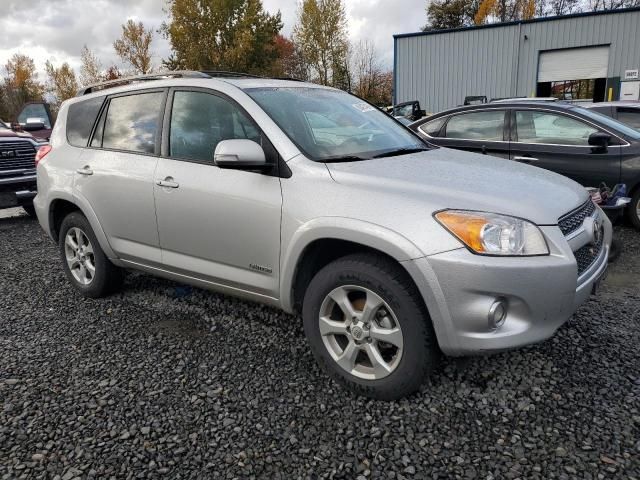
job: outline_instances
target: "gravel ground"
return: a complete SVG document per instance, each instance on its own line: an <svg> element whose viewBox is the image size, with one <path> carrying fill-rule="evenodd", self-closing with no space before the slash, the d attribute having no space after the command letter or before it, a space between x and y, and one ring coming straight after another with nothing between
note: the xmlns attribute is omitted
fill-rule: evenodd
<svg viewBox="0 0 640 480"><path fill-rule="evenodd" d="M299 319L268 308L194 289L187 296L176 284L137 274L129 274L123 293L101 300L83 299L68 286L60 266L56 249L31 218L5 215L0 226L0 478L236 478L413 478L640 479L640 233L619 226L616 232L625 244L620 261L614 266L600 296L583 306L555 337L543 344L494 356L458 360L447 359L418 395L390 404L358 398L338 388L318 370L308 350Z"/></svg>

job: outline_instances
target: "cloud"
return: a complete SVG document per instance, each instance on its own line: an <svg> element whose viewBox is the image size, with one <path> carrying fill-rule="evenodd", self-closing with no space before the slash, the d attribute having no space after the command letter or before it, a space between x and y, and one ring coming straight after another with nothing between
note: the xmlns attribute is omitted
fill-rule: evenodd
<svg viewBox="0 0 640 480"><path fill-rule="evenodd" d="M34 58L40 74L44 76L44 62L49 60L58 65L66 61L75 69L79 69L81 48L85 43L100 58L104 67L120 62L113 49L113 41L120 36L120 26L130 18L141 21L147 26L157 30L166 18L164 0L91 0L3 0L2 15L0 19L0 66L4 66L13 53L24 53ZM368 39L374 43L383 64L391 68L393 60L393 34L419 30L426 21L425 0L345 0L351 39L356 42L362 39ZM284 24L283 33L290 36L297 17L298 0L263 0L264 8L273 13L280 10ZM170 53L169 42L156 32L152 46L155 66Z"/></svg>

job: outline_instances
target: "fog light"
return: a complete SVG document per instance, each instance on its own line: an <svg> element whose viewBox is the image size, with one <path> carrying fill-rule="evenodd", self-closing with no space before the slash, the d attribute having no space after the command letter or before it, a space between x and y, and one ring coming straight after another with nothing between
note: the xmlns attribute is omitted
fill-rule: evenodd
<svg viewBox="0 0 640 480"><path fill-rule="evenodd" d="M490 307L488 315L489 327L493 329L497 329L501 327L504 323L506 318L507 312L507 306L506 301L501 299L495 301Z"/></svg>

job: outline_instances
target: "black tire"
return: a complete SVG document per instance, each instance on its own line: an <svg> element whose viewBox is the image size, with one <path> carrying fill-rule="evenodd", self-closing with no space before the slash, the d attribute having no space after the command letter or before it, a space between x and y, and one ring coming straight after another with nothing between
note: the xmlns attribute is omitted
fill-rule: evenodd
<svg viewBox="0 0 640 480"><path fill-rule="evenodd" d="M630 222L637 230L640 230L640 218L639 214L640 204L640 188L637 188L632 197L632 201L627 207L627 215Z"/></svg>
<svg viewBox="0 0 640 480"><path fill-rule="evenodd" d="M314 276L305 293L303 304L303 315L304 329L315 358L324 370L341 385L358 394L381 400L395 400L406 396L417 391L425 379L435 368L439 355L437 344L431 321L417 289L404 269L393 261L384 257L373 254L353 254L339 259L327 265ZM374 379L363 379L343 369L332 357L324 343L320 332L319 321L320 310L326 296L335 289L347 285L363 287L379 296L393 311L402 332L403 340L403 352L394 370L384 378Z"/></svg>
<svg viewBox="0 0 640 480"><path fill-rule="evenodd" d="M121 287L123 278L122 270L111 263L102 250L92 229L88 221L84 215L78 211L68 214L63 220L60 228L59 241L59 247L63 268L67 277L75 289L86 297L95 298L103 297L118 290ZM90 283L86 285L79 282L72 273L66 259L65 246L65 240L68 232L74 227L80 229L88 238L93 248L93 263L95 266L95 273Z"/></svg>
<svg viewBox="0 0 640 480"><path fill-rule="evenodd" d="M22 208L27 214L28 216L32 218L36 218L36 214L35 209L33 205L23 205Z"/></svg>

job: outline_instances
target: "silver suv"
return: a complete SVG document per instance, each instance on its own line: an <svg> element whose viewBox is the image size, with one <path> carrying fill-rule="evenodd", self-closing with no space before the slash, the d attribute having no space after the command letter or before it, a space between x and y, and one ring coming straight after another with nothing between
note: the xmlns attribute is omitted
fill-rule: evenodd
<svg viewBox="0 0 640 480"><path fill-rule="evenodd" d="M101 297L120 287L123 269L135 269L302 314L304 329L315 358L334 379L358 393L381 399L396 399L415 391L434 367L439 351L449 355L477 354L522 346L549 338L591 294L606 270L612 226L581 185L549 171L495 158L429 146L384 112L342 91L301 82L184 72L92 87L62 105L51 139L51 149L38 161L36 209L41 226L59 246L63 267L72 285L86 296Z"/></svg>

